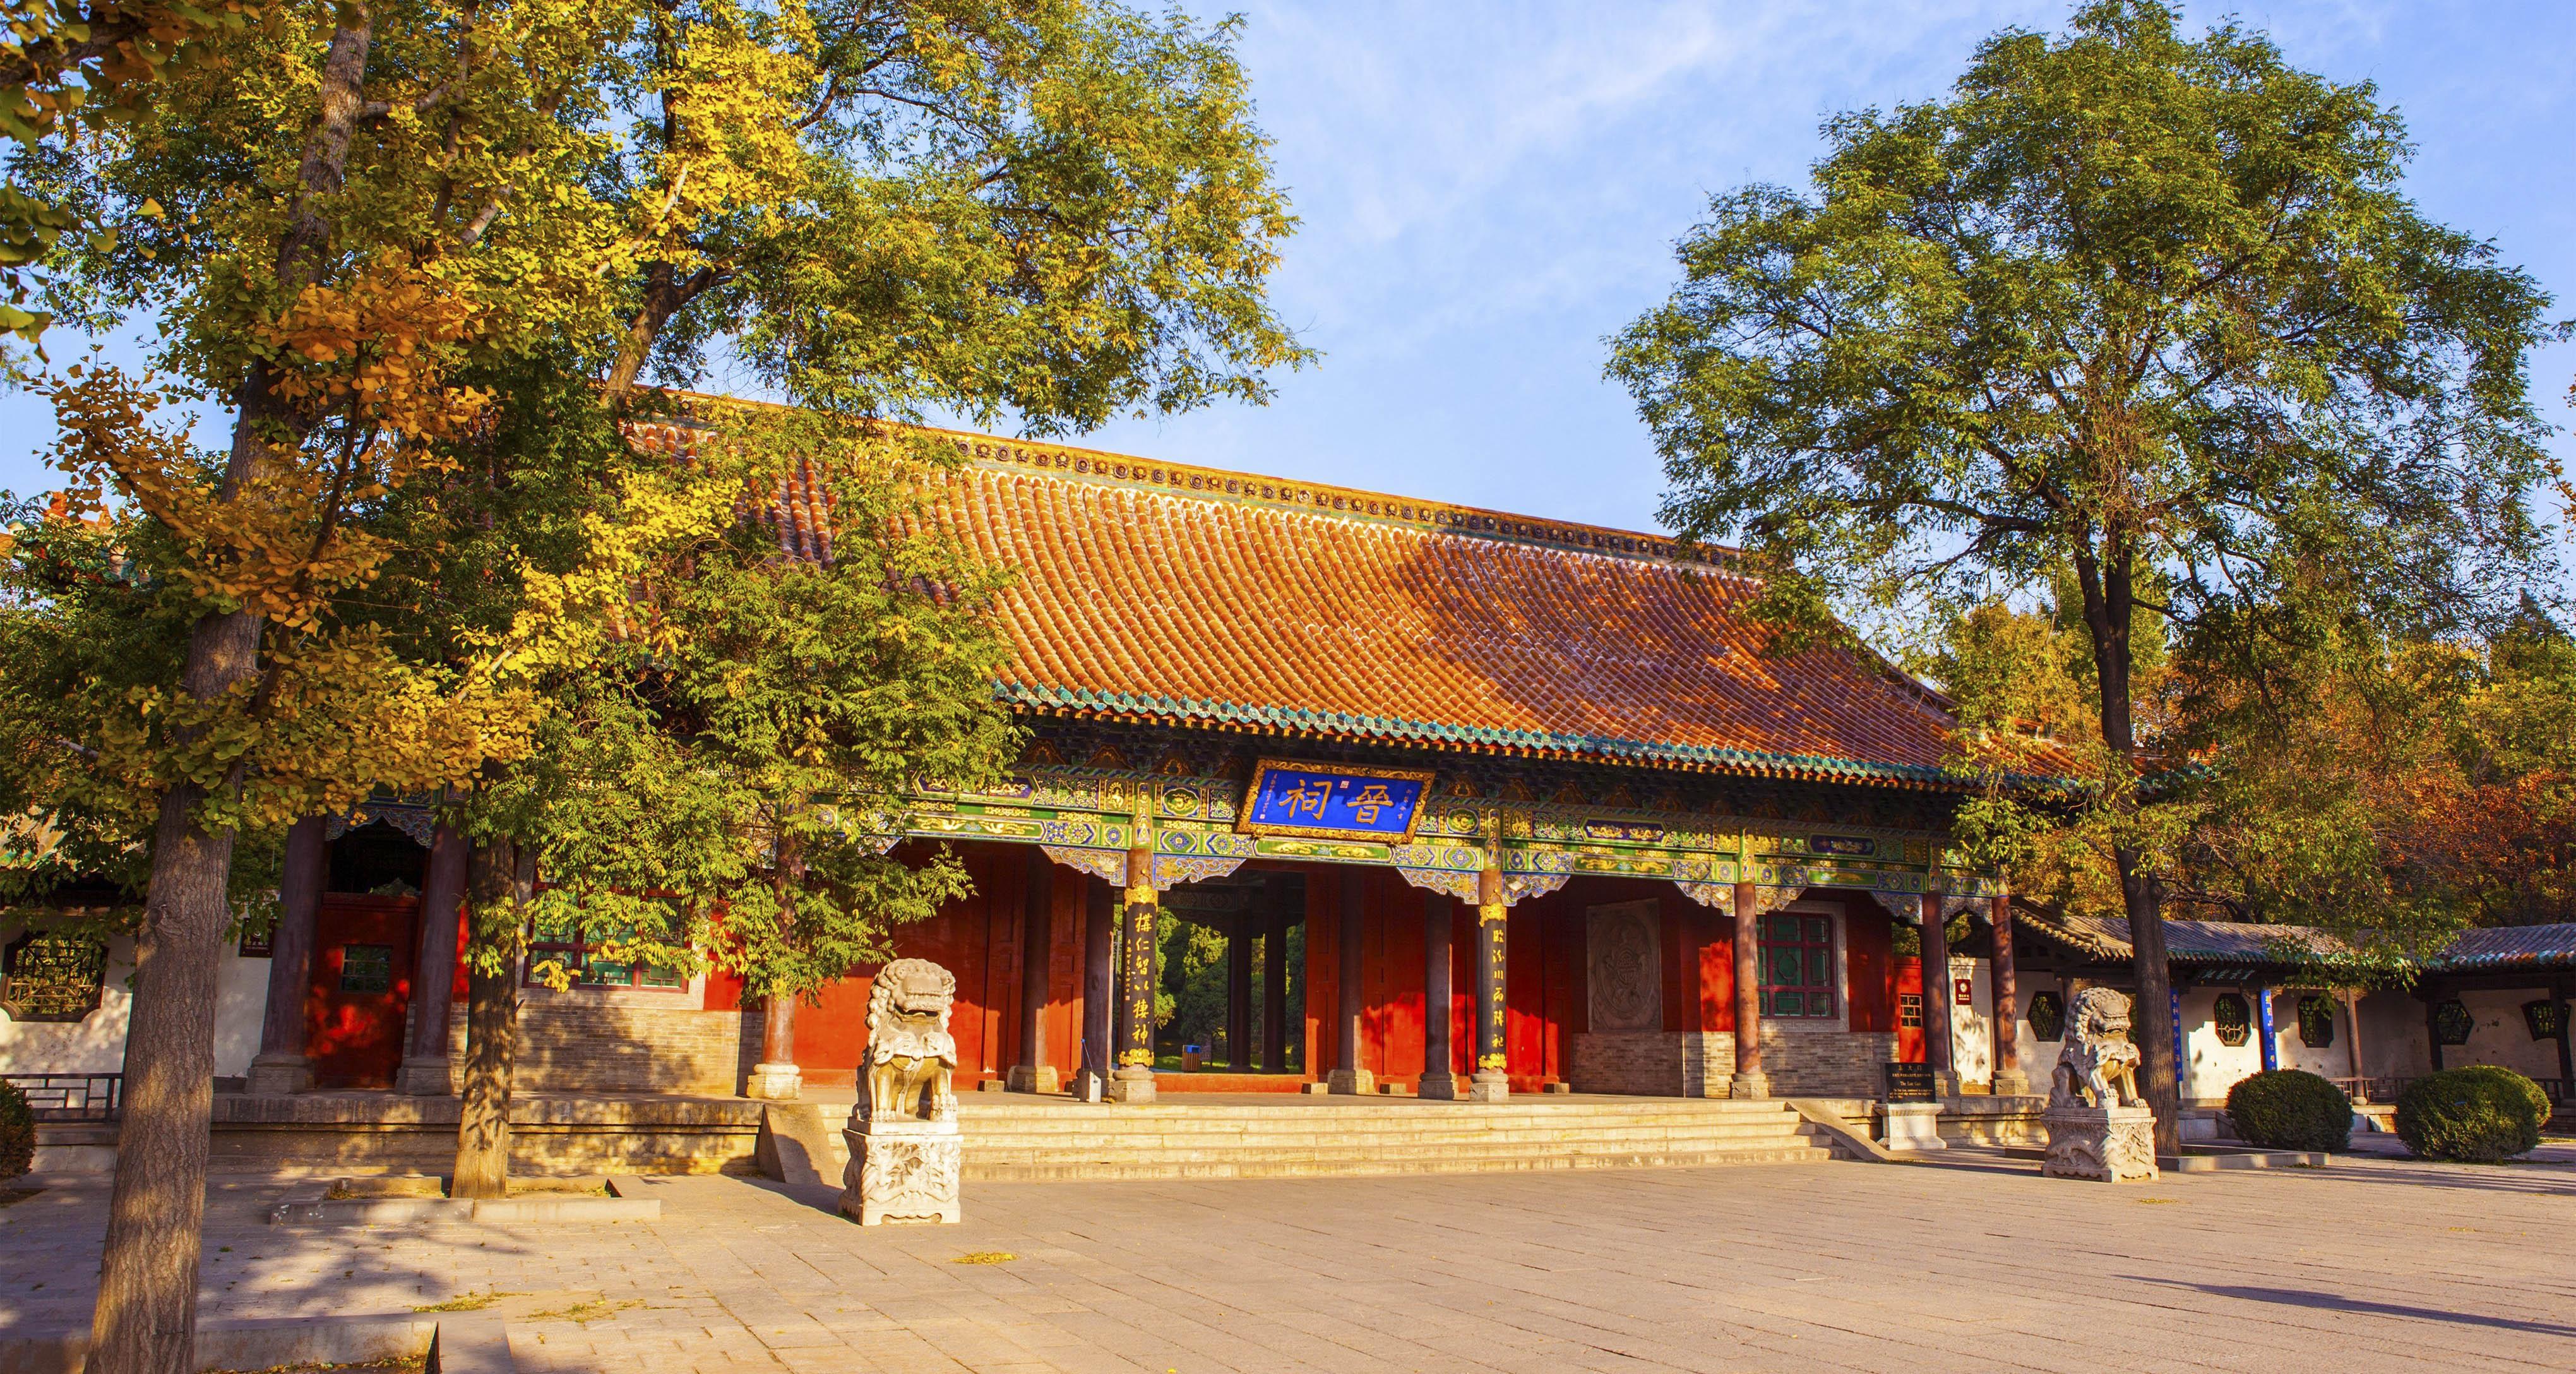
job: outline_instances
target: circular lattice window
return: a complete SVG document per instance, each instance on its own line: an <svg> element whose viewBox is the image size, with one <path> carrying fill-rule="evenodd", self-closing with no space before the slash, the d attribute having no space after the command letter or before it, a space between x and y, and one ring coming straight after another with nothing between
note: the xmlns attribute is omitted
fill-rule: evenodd
<svg viewBox="0 0 2576 1374"><path fill-rule="evenodd" d="M2027 1017L2035 1039L2042 1041L2055 1041L2061 1038L2064 1025L2064 1010L2062 1000L2058 993L2042 991L2035 994L2030 1001Z"/></svg>
<svg viewBox="0 0 2576 1374"><path fill-rule="evenodd" d="M2249 1038L2251 1027L2251 1014L2246 998L2240 994L2231 992L2220 994L2215 1000L2213 1016L2216 1032L2221 1043L2229 1047L2242 1047Z"/></svg>
<svg viewBox="0 0 2576 1374"><path fill-rule="evenodd" d="M2335 1037L2333 1007L2332 999L2320 994L2310 994L2301 997L2297 1008L2299 1032L2302 1043L2309 1048L2327 1048L2333 1046Z"/></svg>

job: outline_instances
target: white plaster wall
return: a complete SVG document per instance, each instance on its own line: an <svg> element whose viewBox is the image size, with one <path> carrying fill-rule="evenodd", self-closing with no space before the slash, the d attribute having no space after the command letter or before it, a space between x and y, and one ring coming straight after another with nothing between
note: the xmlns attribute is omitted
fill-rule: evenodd
<svg viewBox="0 0 2576 1374"><path fill-rule="evenodd" d="M2276 1028L2280 1068L2298 1069L2331 1078L2355 1077L2352 1055L2353 1037L2347 1010L2340 996L2325 992L2332 1005L2334 1044L2323 1048L2309 1048L2300 1036L2297 1010L2300 998L2312 993L2293 990L2276 990L2274 995ZM2370 1066L2370 1057L2365 1049L2364 1064Z"/></svg>
<svg viewBox="0 0 2576 1374"><path fill-rule="evenodd" d="M2432 1072L2424 1004L2409 991L2389 990L2365 994L2360 1004L2363 1033L2363 1061L2372 1077L2414 1077Z"/></svg>
<svg viewBox="0 0 2576 1374"><path fill-rule="evenodd" d="M2560 1072L2555 1039L2533 1040L2521 1010L2523 1003L2547 996L2543 990L2466 990L2458 995L2476 1021L2468 1045L2444 1047L2444 1062L2450 1068L2476 1063L2504 1067L2534 1078L2556 1078Z"/></svg>
<svg viewBox="0 0 2576 1374"><path fill-rule="evenodd" d="M218 1002L215 1033L215 1077L244 1077L259 1047L271 959L240 957L235 946L226 946L218 974Z"/></svg>
<svg viewBox="0 0 2576 1374"><path fill-rule="evenodd" d="M0 1011L0 1073L121 1073L130 995L129 979L133 971L133 942L127 938L110 941L99 1008L79 1023L42 1022L20 1023Z"/></svg>
<svg viewBox="0 0 2576 1374"><path fill-rule="evenodd" d="M131 939L111 940L99 1008L79 1023L18 1023L0 1011L0 1073L122 1073L128 1016L130 1012L134 949ZM233 946L227 946L219 962L214 1074L219 1077L244 1076L258 1049L270 959L241 957Z"/></svg>
<svg viewBox="0 0 2576 1374"><path fill-rule="evenodd" d="M1950 1008L1954 1068L1963 1083L1991 1084L1994 1070L1993 1035L1993 994L1989 959L1953 957L1950 962L1950 980L1944 980L1940 995L1952 998ZM1972 1005L1958 1006L1954 996L1955 978L1970 978L1972 985Z"/></svg>
<svg viewBox="0 0 2576 1374"><path fill-rule="evenodd" d="M2259 994L2250 989L2210 988L2195 987L2182 990L2183 1061L2179 1066L2181 1096L2188 1101L2222 1101L2235 1083L2262 1070ZM2232 990L2245 999L2251 1028L2242 1045L2230 1047L2221 1040L2215 1021L2216 999Z"/></svg>
<svg viewBox="0 0 2576 1374"><path fill-rule="evenodd" d="M2029 1079L2034 1092L2044 1096L2050 1091L2052 1075L2062 1050L2062 1039L2039 1040L2032 1031L2027 1015L2030 998L2040 991L2057 993L2062 1003L2069 999L2065 985L2059 978L2022 973L2017 978L2017 996L2020 1018L2017 1025L2017 1052L2022 1070Z"/></svg>

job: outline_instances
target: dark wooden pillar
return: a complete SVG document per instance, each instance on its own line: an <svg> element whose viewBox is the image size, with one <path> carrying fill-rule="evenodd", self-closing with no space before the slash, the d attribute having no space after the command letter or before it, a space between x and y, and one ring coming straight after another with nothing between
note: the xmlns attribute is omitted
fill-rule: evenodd
<svg viewBox="0 0 2576 1374"><path fill-rule="evenodd" d="M327 879L327 817L311 816L294 823L287 834L279 887L280 913L271 937L271 956L260 1048L250 1067L248 1091L264 1095L298 1093L312 1089L312 1071L306 1052L306 1008L319 903Z"/></svg>
<svg viewBox="0 0 2576 1374"><path fill-rule="evenodd" d="M1952 989L1942 895L1928 892L1920 900L1922 933L1920 941L1924 990L1924 1029L1928 1065L1940 1096L1956 1096L1959 1091L1952 1046Z"/></svg>
<svg viewBox="0 0 2576 1374"><path fill-rule="evenodd" d="M1451 1029L1454 992L1452 976L1452 915L1446 898L1435 892L1425 892L1423 922L1425 985L1424 1022L1424 1068L1416 1091L1425 1099L1455 1100L1461 1096L1461 1085L1455 1073Z"/></svg>
<svg viewBox="0 0 2576 1374"><path fill-rule="evenodd" d="M1365 873L1352 867L1339 874L1336 909L1337 962L1336 1063L1328 1085L1332 1093L1351 1095L1375 1091L1374 1073L1360 1067L1360 1044L1362 1029L1362 916L1365 891Z"/></svg>
<svg viewBox="0 0 2576 1374"><path fill-rule="evenodd" d="M1151 838L1140 829L1137 844L1129 849L1121 935L1121 1018L1110 1095L1114 1101L1147 1104L1155 1100L1154 1063L1154 978L1159 909L1153 882Z"/></svg>
<svg viewBox="0 0 2576 1374"><path fill-rule="evenodd" d="M1105 1099L1111 1066L1114 1015L1117 1005L1117 980L1112 960L1115 919L1114 891L1105 881L1090 879L1084 883L1085 919L1083 1018L1081 1037L1081 1069L1073 1093L1083 1101L1096 1102Z"/></svg>
<svg viewBox="0 0 2576 1374"><path fill-rule="evenodd" d="M2430 1068L2436 1073L2445 1069L2445 1055L2438 1024L2438 1009L2443 999L2441 989L2428 981L2420 986L2425 1005L2425 1032L2427 1037ZM2356 1078L2361 1076L2356 1068Z"/></svg>
<svg viewBox="0 0 2576 1374"><path fill-rule="evenodd" d="M1475 1071L1468 1096L1475 1101L1501 1101L1509 1096L1506 1035L1507 1005L1506 961L1508 907L1504 900L1502 872L1490 865L1480 873L1475 959L1476 1043Z"/></svg>
<svg viewBox="0 0 2576 1374"><path fill-rule="evenodd" d="M1731 1098L1768 1098L1768 1081L1764 1071L1761 1038L1761 1011L1757 889L1750 880L1734 883L1733 901L1735 916L1733 939L1735 987L1735 1070L1730 1086Z"/></svg>
<svg viewBox="0 0 2576 1374"><path fill-rule="evenodd" d="M2018 1030L2020 1014L2014 944L2014 926L2009 895L1998 895L1990 900L1994 950L1993 961L1994 1076L1992 1091L1996 1096L2018 1096L2030 1093L2030 1081L2018 1057Z"/></svg>
<svg viewBox="0 0 2576 1374"><path fill-rule="evenodd" d="M1286 936L1293 923L1285 898L1291 889L1281 882L1277 894L1268 896L1268 910L1263 931L1263 966L1261 1063L1264 1072L1281 1073L1288 1069L1288 1041Z"/></svg>
<svg viewBox="0 0 2576 1374"><path fill-rule="evenodd" d="M2552 990L2557 1004L2557 1027L2555 1039L2560 1073L2559 1093L2561 1101L2576 1102L2576 1052L2571 1052L2571 1033L2569 1023L2571 1012L2569 988L2563 984Z"/></svg>
<svg viewBox="0 0 2576 1374"><path fill-rule="evenodd" d="M423 882L413 991L410 1001L410 1031L395 1083L397 1092L416 1095L449 1095L456 1092L449 1057L450 1016L458 949L460 913L471 846L461 834L443 823L435 828Z"/></svg>
<svg viewBox="0 0 2576 1374"><path fill-rule="evenodd" d="M1249 911L1237 914L1227 925L1226 940L1227 975L1226 1064L1236 1071L1252 1070L1255 1062L1251 1052L1252 1034L1253 939L1257 928L1257 914Z"/></svg>
<svg viewBox="0 0 2576 1374"><path fill-rule="evenodd" d="M1005 1078L1008 1090L1051 1094L1061 1090L1060 1075L1049 1061L1044 1029L1051 965L1054 866L1041 848L1028 846L1021 932L1021 1029L1018 1059Z"/></svg>

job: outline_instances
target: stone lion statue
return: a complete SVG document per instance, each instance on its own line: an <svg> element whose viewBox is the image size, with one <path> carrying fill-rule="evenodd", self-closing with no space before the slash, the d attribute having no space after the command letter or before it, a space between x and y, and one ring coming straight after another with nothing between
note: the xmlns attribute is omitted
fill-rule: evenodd
<svg viewBox="0 0 2576 1374"><path fill-rule="evenodd" d="M875 978L868 1005L868 1044L863 1068L864 1106L871 1119L911 1117L943 1122L956 1116L952 1077L957 1061L956 1045L949 1031L956 986L954 975L934 962L907 958L888 963Z"/></svg>
<svg viewBox="0 0 2576 1374"><path fill-rule="evenodd" d="M2077 994L2068 1010L2061 1053L2052 1078L2049 1106L2102 1107L2144 1105L2135 1078L2141 1055L2130 1039L2131 1001L2125 994L2107 987L2089 987Z"/></svg>

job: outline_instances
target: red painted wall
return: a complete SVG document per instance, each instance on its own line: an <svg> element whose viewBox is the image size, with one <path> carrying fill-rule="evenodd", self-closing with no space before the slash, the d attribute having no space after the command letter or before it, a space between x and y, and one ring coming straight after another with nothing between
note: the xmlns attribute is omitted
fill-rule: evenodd
<svg viewBox="0 0 2576 1374"><path fill-rule="evenodd" d="M1896 1029L1895 986L1896 973L1891 948L1894 920L1873 897L1843 897L1846 967L1850 1030L1882 1032Z"/></svg>
<svg viewBox="0 0 2576 1374"><path fill-rule="evenodd" d="M418 946L418 898L325 893L316 912L314 954L305 1003L307 1049L319 1088L390 1088L401 1058L405 1011L413 985ZM351 944L390 946L390 989L382 993L356 993L340 990L344 951Z"/></svg>

